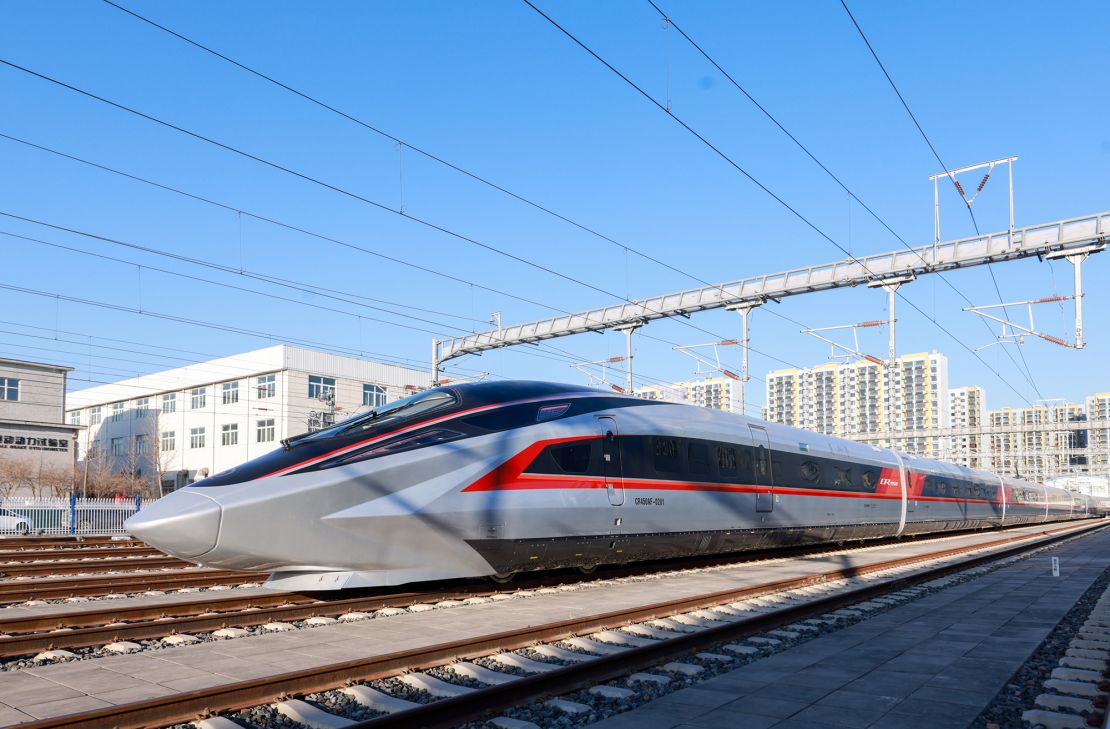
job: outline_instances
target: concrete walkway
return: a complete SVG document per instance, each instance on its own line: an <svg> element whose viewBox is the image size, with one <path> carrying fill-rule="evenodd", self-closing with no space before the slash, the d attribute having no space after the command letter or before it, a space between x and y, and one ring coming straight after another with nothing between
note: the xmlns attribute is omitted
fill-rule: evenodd
<svg viewBox="0 0 1110 729"><path fill-rule="evenodd" d="M131 655L98 658L0 673L0 725L102 708L178 692L182 692L510 630L791 577L825 572L836 568L860 566L940 549L993 541L1000 537L996 531L925 542L907 542L893 547L865 549L797 559L783 559L696 571L649 579L604 582L555 593L356 622L147 651ZM1008 535L1040 533L1047 527L1040 525L1007 531Z"/></svg>
<svg viewBox="0 0 1110 729"><path fill-rule="evenodd" d="M963 728L971 724L1088 588L1110 564L1110 531L1105 530L907 604L847 628L836 631L690 688L681 690L631 711L594 724L590 729L828 729L832 727L920 729ZM1051 577L1050 556L1061 558L1061 577Z"/></svg>

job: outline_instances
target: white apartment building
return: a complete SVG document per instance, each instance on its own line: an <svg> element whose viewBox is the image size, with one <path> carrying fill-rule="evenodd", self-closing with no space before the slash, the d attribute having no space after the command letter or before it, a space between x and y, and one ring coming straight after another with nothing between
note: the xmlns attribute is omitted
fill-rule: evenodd
<svg viewBox="0 0 1110 729"><path fill-rule="evenodd" d="M1110 474L1110 427L1105 427L1098 425L1099 421L1104 422L1110 422L1110 392L1094 394L1086 398L1086 413L1088 421L1093 424L1087 431L1088 466L1092 472Z"/></svg>
<svg viewBox="0 0 1110 729"><path fill-rule="evenodd" d="M990 441L981 433L987 422L986 395L984 388L977 386L966 386L950 389L949 397L950 407L950 425L957 434L961 428L975 431L966 435L954 434L950 440L949 458L954 462L972 468L988 468L990 464L988 452Z"/></svg>
<svg viewBox="0 0 1110 729"><path fill-rule="evenodd" d="M168 491L235 466L280 446L281 439L319 427L429 387L431 375L426 371L285 345L275 346L185 366L69 393L67 405L67 424L84 427L79 437L78 459L117 473L126 472L157 490Z"/></svg>
<svg viewBox="0 0 1110 729"><path fill-rule="evenodd" d="M1087 420L1083 407L1072 402L1059 405L1038 404L1025 408L1003 408L989 412L989 426L1002 432L992 433L989 437L993 468L1002 474L1038 480L1070 472L1079 468L1087 469L1086 430L1071 430L1053 427Z"/></svg>
<svg viewBox="0 0 1110 729"><path fill-rule="evenodd" d="M633 395L646 399L680 402L732 412L739 411L738 389L733 389L737 382L727 377L708 377L702 379L678 382L667 385L649 385L635 389Z"/></svg>
<svg viewBox="0 0 1110 729"><path fill-rule="evenodd" d="M786 369L769 372L766 378L766 402L764 413L767 420L828 434L846 437L868 433L884 433L888 436L878 443L925 456L940 457L945 450L940 436L902 435L908 431L920 431L947 427L949 421L947 357L938 353L917 353L900 356L893 366L884 366L865 360L843 363L829 363L806 369Z"/></svg>

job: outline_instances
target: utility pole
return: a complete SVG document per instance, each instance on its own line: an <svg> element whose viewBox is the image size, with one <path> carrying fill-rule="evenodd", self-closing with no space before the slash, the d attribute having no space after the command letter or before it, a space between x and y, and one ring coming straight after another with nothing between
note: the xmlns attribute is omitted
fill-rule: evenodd
<svg viewBox="0 0 1110 729"><path fill-rule="evenodd" d="M633 380L633 368L632 335L634 331L643 326L643 322L636 322L615 328L615 331L621 332L625 335L626 343L626 353L625 357L626 371L626 394L632 394L634 389Z"/></svg>
<svg viewBox="0 0 1110 729"><path fill-rule="evenodd" d="M741 348L741 370L739 380L739 403L741 415L746 412L746 383L750 380L749 359L749 318L752 310L762 305L762 301L753 301L727 306L726 310L739 312L741 319L741 335L739 343Z"/></svg>

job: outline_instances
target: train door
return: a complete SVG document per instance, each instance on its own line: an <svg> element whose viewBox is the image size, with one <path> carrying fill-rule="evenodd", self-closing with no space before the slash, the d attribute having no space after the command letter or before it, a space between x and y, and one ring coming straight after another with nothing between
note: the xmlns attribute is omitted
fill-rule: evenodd
<svg viewBox="0 0 1110 729"><path fill-rule="evenodd" d="M749 425L749 429L754 453L754 473L756 485L769 487L765 490L761 489L756 493L756 512L773 512L774 499L773 480L769 436L765 428L759 426Z"/></svg>
<svg viewBox="0 0 1110 729"><path fill-rule="evenodd" d="M908 472L904 462L900 454L896 451L892 450L891 452L895 459L897 465L898 485L901 497L901 505L899 517L899 523L895 535L900 536L904 531L907 519L907 513L915 510L916 506L916 501L909 492ZM880 482L880 486L885 485Z"/></svg>
<svg viewBox="0 0 1110 729"><path fill-rule="evenodd" d="M622 506L625 499L621 456L618 438L619 433L615 417L611 416L598 416L598 422L602 438L601 444L603 477L610 504L614 506Z"/></svg>

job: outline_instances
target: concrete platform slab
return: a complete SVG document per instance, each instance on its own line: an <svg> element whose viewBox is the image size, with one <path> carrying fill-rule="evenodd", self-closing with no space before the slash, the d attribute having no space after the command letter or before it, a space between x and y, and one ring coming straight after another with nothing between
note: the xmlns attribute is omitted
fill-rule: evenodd
<svg viewBox="0 0 1110 729"><path fill-rule="evenodd" d="M553 591L526 598L467 605L390 617L162 649L145 654L98 658L0 673L0 703L27 714L32 707L74 699L72 706L108 703L100 697L125 690L158 691L150 686L185 691L329 663L362 658L598 612L599 604L610 610L755 584L766 579L785 579L931 551L935 544L907 542L889 549L825 554L701 572L689 571L646 582L601 582L573 591ZM972 641L977 634L1013 642L979 646L978 659L1005 663L1017 659L1028 642L1035 641L1038 624L1055 616L1081 580L1093 569L1086 561L1093 555L1105 559L1106 537L1096 536L1081 541L1088 555L1072 550L1063 578L1050 582L1029 580L1019 562L1012 577L987 579L982 589L961 587L924 599L928 606L910 602L878 617L883 634L855 626L801 645L804 654L787 651L793 658L777 659L747 676L771 695L816 702L813 690L832 691L834 687L790 685L789 676L822 659L843 666L855 679L865 683L869 672L911 674L914 665L882 666L914 647L923 647L946 630L953 641ZM596 654L626 649L579 637L568 642ZM943 543L947 548L995 540L995 533L946 538ZM198 599L194 594L122 599L118 604ZM743 607L760 609L777 602L771 598L745 601ZM156 655L157 664L110 663L124 659L146 659ZM69 606L51 605L21 610L59 612ZM986 674L982 691L999 676L997 667ZM961 656L944 670L950 673L971 657ZM899 628L919 623L920 630L899 634ZM993 635L991 627L1014 630L1005 636ZM974 672L989 664L968 664L963 667ZM8 608L0 612L15 617L20 609ZM1023 531L1034 534L1043 530L1038 524ZM929 665L924 674L936 673L936 665ZM1047 570L1046 559L1034 563ZM673 628L692 628L674 621Z"/></svg>
<svg viewBox="0 0 1110 729"><path fill-rule="evenodd" d="M972 580L897 606L874 618L813 639L769 657L592 725L592 729L661 729L729 727L774 727L778 729L856 727L860 729L968 727L1102 571L1110 558L1110 530L1056 547L1034 558L1017 562ZM727 703L682 701L685 694L715 688L736 693ZM1051 555L1060 556L1069 568L1060 579L1045 579Z"/></svg>

